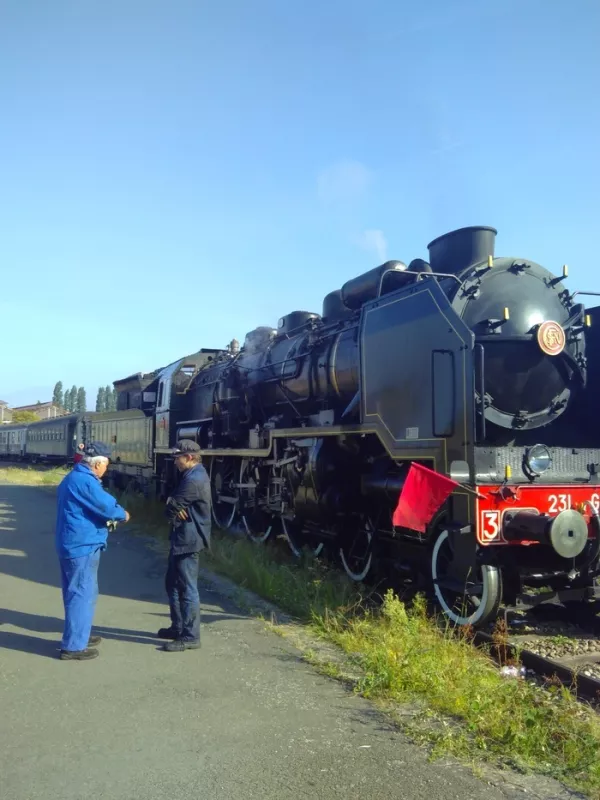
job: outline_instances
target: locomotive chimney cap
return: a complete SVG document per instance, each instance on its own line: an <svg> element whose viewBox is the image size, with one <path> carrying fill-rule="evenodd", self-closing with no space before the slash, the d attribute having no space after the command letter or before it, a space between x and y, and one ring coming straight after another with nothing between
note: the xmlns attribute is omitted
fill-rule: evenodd
<svg viewBox="0 0 600 800"><path fill-rule="evenodd" d="M466 267L485 261L494 256L494 247L497 230L489 226L470 226L451 231L436 238L428 244L431 268L433 272L449 274L456 274Z"/></svg>
<svg viewBox="0 0 600 800"><path fill-rule="evenodd" d="M453 230L437 237L427 245L428 249L434 246L442 240L457 237L457 236L469 233L486 232L491 232L496 237L498 230L490 226L467 226Z"/></svg>

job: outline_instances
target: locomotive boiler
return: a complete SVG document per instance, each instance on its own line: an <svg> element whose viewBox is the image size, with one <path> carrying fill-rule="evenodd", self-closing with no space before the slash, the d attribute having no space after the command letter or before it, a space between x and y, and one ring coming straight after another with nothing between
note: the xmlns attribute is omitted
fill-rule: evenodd
<svg viewBox="0 0 600 800"><path fill-rule="evenodd" d="M600 439L591 409L600 364L593 310L587 311L567 287L568 270L557 276L528 258L494 256L496 229L471 226L447 233L428 244L429 260L389 261L351 280L325 297L321 314L296 310L280 319L277 328L262 327L248 333L241 349L235 341L227 351L216 351L190 374L173 430L175 438L194 438L201 446L212 484L214 521L224 529L238 521L253 540L263 541L279 528L296 553L303 546L332 548L350 577L364 580L376 558L389 559L426 575L444 612L457 624L481 624L496 614L500 601L525 605L528 586L546 587L545 599L558 594L564 601L594 601L600 542L598 527ZM420 463L455 480L458 486L424 533L393 526L392 515L412 461Z"/></svg>

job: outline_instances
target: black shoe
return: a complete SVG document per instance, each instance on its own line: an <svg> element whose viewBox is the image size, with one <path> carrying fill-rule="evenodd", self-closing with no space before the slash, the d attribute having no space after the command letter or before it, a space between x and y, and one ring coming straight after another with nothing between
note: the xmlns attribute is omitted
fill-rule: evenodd
<svg viewBox="0 0 600 800"><path fill-rule="evenodd" d="M173 641L168 643L163 646L163 650L170 652L182 652L188 649L200 649L200 641L177 639Z"/></svg>
<svg viewBox="0 0 600 800"><path fill-rule="evenodd" d="M99 636L90 636L87 647L89 648L93 646L97 646L102 642L102 638Z"/></svg>
<svg viewBox="0 0 600 800"><path fill-rule="evenodd" d="M174 640L179 638L181 634L171 627L167 628L162 628L158 630L157 637L164 639L170 639Z"/></svg>
<svg viewBox="0 0 600 800"><path fill-rule="evenodd" d="M97 650L88 648L81 651L71 651L61 650L60 655L60 660L90 660L96 658L99 654Z"/></svg>

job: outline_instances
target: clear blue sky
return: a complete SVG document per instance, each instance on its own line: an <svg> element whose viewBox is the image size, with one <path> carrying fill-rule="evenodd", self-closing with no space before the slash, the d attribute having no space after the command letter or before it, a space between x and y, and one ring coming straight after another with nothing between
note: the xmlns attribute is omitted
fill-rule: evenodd
<svg viewBox="0 0 600 800"><path fill-rule="evenodd" d="M457 226L488 223L498 228L497 254L527 257L556 270L568 262L573 286L599 290L597 229L600 222L600 3L596 0L424 0L420 3L397 0L219 0L1 0L0 5L0 398L16 404L48 399L55 381L86 386L90 406L99 384L160 366L203 346L223 346L259 325L276 325L279 316L297 308L320 312L323 295L386 258L426 257L428 240Z"/></svg>

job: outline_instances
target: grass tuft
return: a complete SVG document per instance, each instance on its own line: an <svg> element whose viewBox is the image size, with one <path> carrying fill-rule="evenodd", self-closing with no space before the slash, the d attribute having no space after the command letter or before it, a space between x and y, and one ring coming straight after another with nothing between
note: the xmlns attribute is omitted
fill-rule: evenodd
<svg viewBox="0 0 600 800"><path fill-rule="evenodd" d="M7 466L9 467L0 467L0 483L17 485L42 486L57 486L62 480L68 472L68 468L60 467L29 466L21 468L22 467Z"/></svg>

